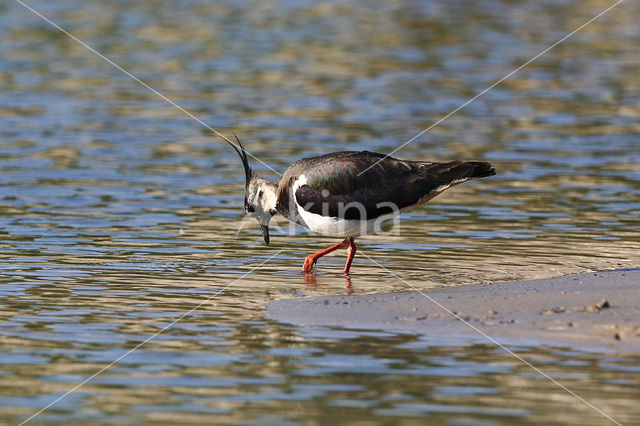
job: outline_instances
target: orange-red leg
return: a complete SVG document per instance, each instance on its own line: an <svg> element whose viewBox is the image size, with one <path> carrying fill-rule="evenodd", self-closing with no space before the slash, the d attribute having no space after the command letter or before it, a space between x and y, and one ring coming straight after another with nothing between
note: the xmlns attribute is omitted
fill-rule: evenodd
<svg viewBox="0 0 640 426"><path fill-rule="evenodd" d="M351 254L355 255L355 245L352 238L345 238L345 240L339 243L328 248L308 256L306 258L302 269L305 272L310 272L317 261L321 257L334 251L344 247L349 246L348 253L349 253L349 257L347 265L345 268L345 273L348 273L348 266L349 268L353 257Z"/></svg>
<svg viewBox="0 0 640 426"><path fill-rule="evenodd" d="M353 238L349 238L348 240L349 246L347 250L348 257L345 265L344 274L349 276L349 272L351 265L356 253L356 246Z"/></svg>

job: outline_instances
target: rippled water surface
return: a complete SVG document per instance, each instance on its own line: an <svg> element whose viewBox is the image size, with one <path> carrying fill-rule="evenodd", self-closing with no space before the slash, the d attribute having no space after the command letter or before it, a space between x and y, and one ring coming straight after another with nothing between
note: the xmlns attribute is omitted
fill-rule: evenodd
<svg viewBox="0 0 640 426"><path fill-rule="evenodd" d="M133 422L310 424L367 420L383 423L510 424L531 422L600 424L606 419L503 351L489 345L458 347L417 336L289 326L264 320L264 304L279 297L345 293L344 253L321 260L314 278L298 272L305 255L336 241L299 231L292 237L283 219L266 247L254 222L242 222L243 173L234 152L202 126L15 2L0 3L0 420L17 424L175 320L179 321L32 420L36 422L119 423ZM614 3L605 1L198 1L32 1L28 4L229 137L234 129L253 154L280 172L300 157L347 149L389 152ZM360 255L353 264L351 293L405 290L407 285L379 268L377 261L419 288L544 277L602 269L638 266L640 211L640 96L638 3L625 2L397 152L398 157L433 160L480 159L494 162L499 175L457 187L407 215L390 235L360 239ZM558 349L520 347L523 356L620 421L631 424L639 418L640 359ZM276 178L264 165L253 162L260 174Z"/></svg>

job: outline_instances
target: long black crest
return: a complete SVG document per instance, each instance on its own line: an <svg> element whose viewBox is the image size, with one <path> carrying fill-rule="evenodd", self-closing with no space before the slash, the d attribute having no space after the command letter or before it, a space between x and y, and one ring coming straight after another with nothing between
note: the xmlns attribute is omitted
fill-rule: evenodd
<svg viewBox="0 0 640 426"><path fill-rule="evenodd" d="M234 149L240 157L242 161L245 173L245 177L246 181L245 186L247 189L252 176L253 176L253 172L248 162L247 154L238 137L234 132L234 136L239 146L237 146L229 141L225 137L225 139Z"/></svg>

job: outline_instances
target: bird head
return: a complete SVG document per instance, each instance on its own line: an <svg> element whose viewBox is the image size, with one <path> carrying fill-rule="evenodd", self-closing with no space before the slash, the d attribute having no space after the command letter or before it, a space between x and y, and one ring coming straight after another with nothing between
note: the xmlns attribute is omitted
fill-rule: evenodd
<svg viewBox="0 0 640 426"><path fill-rule="evenodd" d="M242 160L244 168L246 181L245 188L244 206L246 213L257 220L260 225L265 243L268 245L270 241L269 230L269 223L272 217L277 214L276 205L276 195L277 185L271 181L255 175L249 165L246 152L236 135L239 148L232 144L232 145Z"/></svg>
<svg viewBox="0 0 640 426"><path fill-rule="evenodd" d="M244 204L246 213L257 220L261 227L263 237L267 246L270 240L269 233L269 223L272 217L277 214L276 205L276 193L277 185L263 178L256 176L252 176L246 187Z"/></svg>

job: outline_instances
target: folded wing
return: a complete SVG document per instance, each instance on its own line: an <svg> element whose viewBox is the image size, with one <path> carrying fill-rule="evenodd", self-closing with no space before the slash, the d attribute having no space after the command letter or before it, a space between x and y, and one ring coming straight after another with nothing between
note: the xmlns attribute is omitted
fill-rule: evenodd
<svg viewBox="0 0 640 426"><path fill-rule="evenodd" d="M373 152L362 152L340 152L302 160L306 182L295 191L296 202L307 211L324 216L356 220L373 219L383 215L422 204L452 186L470 179L494 175L496 170L488 162L475 162L455 161L444 163L434 163L414 161L404 161Z"/></svg>

